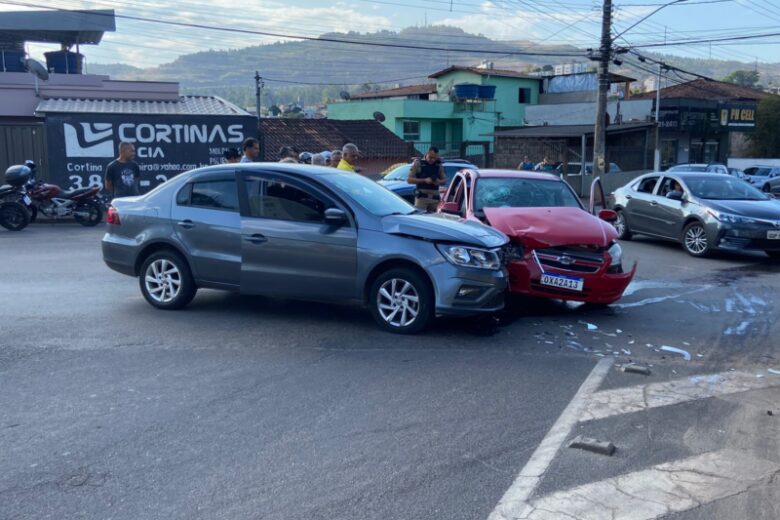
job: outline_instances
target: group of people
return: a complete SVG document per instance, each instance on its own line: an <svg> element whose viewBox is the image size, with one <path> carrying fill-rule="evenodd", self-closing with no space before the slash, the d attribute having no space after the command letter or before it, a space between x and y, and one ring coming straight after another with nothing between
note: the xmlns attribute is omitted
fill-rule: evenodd
<svg viewBox="0 0 780 520"><path fill-rule="evenodd" d="M357 166L360 156L359 148L354 143L347 143L342 148L331 151L326 150L318 153L313 153L305 151L300 153L292 146L282 146L279 152L279 162L328 166L351 172L360 172L360 168ZM236 163L255 162L259 161L260 151L260 145L258 139L249 137L242 144L243 154L236 148L229 148L223 154L226 163Z"/></svg>
<svg viewBox="0 0 780 520"><path fill-rule="evenodd" d="M536 163L531 162L526 154L522 162L518 165L517 170L534 171L552 171L556 169L555 163L545 156L542 162Z"/></svg>

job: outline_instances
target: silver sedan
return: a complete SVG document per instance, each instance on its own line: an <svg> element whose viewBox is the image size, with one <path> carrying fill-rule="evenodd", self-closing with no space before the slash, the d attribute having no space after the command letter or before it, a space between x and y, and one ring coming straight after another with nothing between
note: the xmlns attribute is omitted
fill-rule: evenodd
<svg viewBox="0 0 780 520"><path fill-rule="evenodd" d="M613 192L613 207L619 216L615 224L621 239L629 240L634 233L681 242L685 251L694 256L706 256L716 249L737 251L746 250L763 250L772 258L780 258L780 202L750 185L733 177L691 172L657 172L644 175Z"/></svg>
<svg viewBox="0 0 780 520"><path fill-rule="evenodd" d="M501 249L509 240L500 232L474 222L456 222L421 214L401 198L362 176L323 167L270 163L212 166L182 174L142 196L115 199L107 215L108 231L102 241L103 259L111 269L139 279L141 293L151 305L161 309L177 309L189 304L199 287L282 297L367 305L382 329L408 334L422 329L437 315L467 315L500 311L507 282Z"/></svg>

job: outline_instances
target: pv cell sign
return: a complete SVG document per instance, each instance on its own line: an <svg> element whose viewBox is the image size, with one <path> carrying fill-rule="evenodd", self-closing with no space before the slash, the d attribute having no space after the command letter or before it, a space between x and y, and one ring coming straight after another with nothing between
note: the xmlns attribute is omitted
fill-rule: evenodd
<svg viewBox="0 0 780 520"><path fill-rule="evenodd" d="M141 170L141 189L144 193L179 173L206 166L222 163L223 151L232 147L240 149L244 138L257 135L257 120L250 116L191 116L100 114L51 115L46 119L50 180L69 189L98 185L102 187L106 166L118 156L119 142L132 142L136 149L136 160Z"/></svg>
<svg viewBox="0 0 780 520"><path fill-rule="evenodd" d="M719 109L720 125L725 127L736 128L743 130L747 130L755 128L756 120L756 103L722 103Z"/></svg>

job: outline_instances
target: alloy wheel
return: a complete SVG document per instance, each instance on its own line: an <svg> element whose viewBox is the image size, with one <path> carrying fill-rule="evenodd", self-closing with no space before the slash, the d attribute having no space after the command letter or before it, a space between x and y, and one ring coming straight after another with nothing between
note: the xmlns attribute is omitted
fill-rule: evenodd
<svg viewBox="0 0 780 520"><path fill-rule="evenodd" d="M412 324L416 320L420 310L420 301L418 293L413 284L403 279L397 278L392 278L382 284L377 294L377 306L380 315L385 322L394 327L406 327Z"/></svg>
<svg viewBox="0 0 780 520"><path fill-rule="evenodd" d="M166 259L158 259L151 263L148 267L145 274L145 286L150 297L159 303L168 303L174 300L179 294L181 288L182 280L181 272L174 263Z"/></svg>
<svg viewBox="0 0 780 520"><path fill-rule="evenodd" d="M705 229L700 225L692 225L687 230L684 239L686 248L692 253L696 255L700 255L705 252L708 246L708 241Z"/></svg>
<svg viewBox="0 0 780 520"><path fill-rule="evenodd" d="M623 237L625 233L626 229L626 225L625 218L622 211L617 212L617 218L614 224L614 226L617 232L619 237Z"/></svg>

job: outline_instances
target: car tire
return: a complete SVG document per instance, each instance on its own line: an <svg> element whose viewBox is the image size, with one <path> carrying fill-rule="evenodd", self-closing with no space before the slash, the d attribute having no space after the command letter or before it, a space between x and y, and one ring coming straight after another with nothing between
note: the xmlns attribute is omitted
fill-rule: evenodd
<svg viewBox="0 0 780 520"><path fill-rule="evenodd" d="M626 216L624 210L616 210L617 218L614 225L618 233L618 240L631 240L632 236Z"/></svg>
<svg viewBox="0 0 780 520"><path fill-rule="evenodd" d="M372 315L377 324L385 331L401 334L412 334L420 332L430 324L435 314L435 305L433 291L428 281L418 272L409 268L396 268L384 272L373 282L369 294L369 304Z"/></svg>
<svg viewBox="0 0 780 520"><path fill-rule="evenodd" d="M694 221L686 225L682 234L682 244L685 251L692 256L697 257L704 257L708 256L712 253L712 249L711 241L703 224L698 221Z"/></svg>
<svg viewBox="0 0 780 520"><path fill-rule="evenodd" d="M150 255L143 263L139 273L139 282L141 291L147 302L158 309L169 310L181 309L191 302L197 290L188 263L181 255L173 251L160 251Z"/></svg>
<svg viewBox="0 0 780 520"><path fill-rule="evenodd" d="M765 193L769 193L771 192L771 188L769 184L767 183L762 186L762 191Z"/></svg>
<svg viewBox="0 0 780 520"><path fill-rule="evenodd" d="M87 212L89 216L85 217L74 214L74 217L77 222L83 226L88 227L94 227L102 221L103 215L103 210L101 206L98 202L92 200L83 202L77 204L75 211L82 212Z"/></svg>
<svg viewBox="0 0 780 520"><path fill-rule="evenodd" d="M27 227L30 221L30 214L24 205L15 201L8 201L0 203L0 226L1 226L10 231L19 231Z"/></svg>

